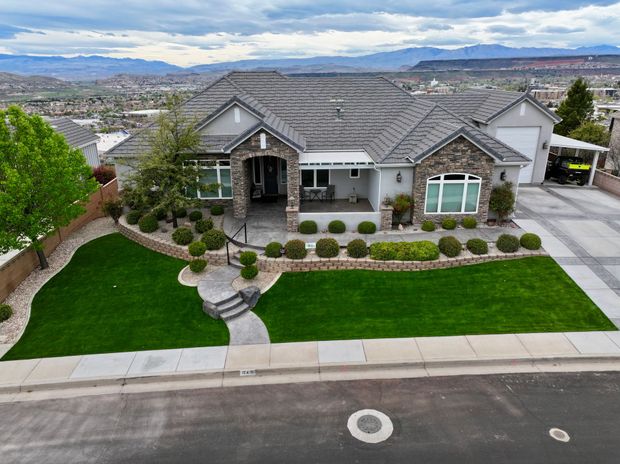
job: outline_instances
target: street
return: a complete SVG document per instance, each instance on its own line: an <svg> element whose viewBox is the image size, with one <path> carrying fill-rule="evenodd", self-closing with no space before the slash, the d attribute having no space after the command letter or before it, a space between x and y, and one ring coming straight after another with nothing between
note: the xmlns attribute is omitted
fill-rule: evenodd
<svg viewBox="0 0 620 464"><path fill-rule="evenodd" d="M77 398L0 404L1 463L67 463L86 462L109 463L277 462L298 463L322 462L521 463L620 463L618 442L620 419L620 373L563 373L452 377L275 385L83 397ZM393 435L382 444L366 444L353 438L347 428L347 418L355 412L366 407L388 414L394 425ZM567 444L549 437L549 430L555 427L565 430L571 438Z"/></svg>

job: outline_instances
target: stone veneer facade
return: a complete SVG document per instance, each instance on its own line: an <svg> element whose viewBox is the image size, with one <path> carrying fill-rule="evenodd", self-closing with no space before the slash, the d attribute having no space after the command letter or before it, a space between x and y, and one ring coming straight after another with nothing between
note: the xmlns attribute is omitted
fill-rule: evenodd
<svg viewBox="0 0 620 464"><path fill-rule="evenodd" d="M231 162L231 177L233 181L233 210L235 218L242 218L246 217L250 202L250 191L252 183L249 159L261 156L272 156L284 159L287 163L287 231L297 231L297 217L299 206L299 187L300 183L299 160L299 153L293 148L267 132L260 131L254 134L241 144L232 150L230 158ZM260 133L266 133L266 149L260 149Z"/></svg>
<svg viewBox="0 0 620 464"><path fill-rule="evenodd" d="M490 195L492 188L492 177L494 166L494 159L464 137L460 136L429 156L418 164L415 169L412 195L414 199L414 219L420 222L426 220L439 221L446 217L462 218L466 216L475 216L479 222L486 222L488 218L488 210ZM478 210L476 214L468 213L424 214L425 205L427 180L434 176L448 173L463 173L475 175L482 179L481 184Z"/></svg>

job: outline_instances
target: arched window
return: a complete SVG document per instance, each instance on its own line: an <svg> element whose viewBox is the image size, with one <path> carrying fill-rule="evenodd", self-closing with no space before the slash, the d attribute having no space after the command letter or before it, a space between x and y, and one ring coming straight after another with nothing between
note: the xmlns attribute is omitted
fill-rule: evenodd
<svg viewBox="0 0 620 464"><path fill-rule="evenodd" d="M456 173L451 173L434 176L428 179L427 183L425 209L425 214L468 213L476 213L478 209L481 182L481 178L470 174Z"/></svg>

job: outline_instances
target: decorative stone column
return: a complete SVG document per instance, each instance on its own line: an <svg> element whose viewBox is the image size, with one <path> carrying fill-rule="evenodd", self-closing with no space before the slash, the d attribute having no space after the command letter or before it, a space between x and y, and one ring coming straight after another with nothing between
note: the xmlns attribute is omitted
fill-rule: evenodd
<svg viewBox="0 0 620 464"><path fill-rule="evenodd" d="M295 206L286 206L286 212L287 232L297 232L299 225L299 207Z"/></svg>
<svg viewBox="0 0 620 464"><path fill-rule="evenodd" d="M391 230L392 226L393 218L393 207L382 202L380 209L381 217L381 223L380 230Z"/></svg>
<svg viewBox="0 0 620 464"><path fill-rule="evenodd" d="M244 158L233 156L231 158L231 177L233 181L233 214L235 218L245 218L246 216L250 200L249 196L250 184L251 186L250 173Z"/></svg>

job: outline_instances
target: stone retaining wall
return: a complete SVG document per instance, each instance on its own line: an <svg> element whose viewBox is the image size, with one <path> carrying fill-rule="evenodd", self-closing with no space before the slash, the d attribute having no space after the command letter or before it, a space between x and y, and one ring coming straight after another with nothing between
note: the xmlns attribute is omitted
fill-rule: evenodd
<svg viewBox="0 0 620 464"><path fill-rule="evenodd" d="M123 216L119 221L118 228L119 232L131 240L147 248L160 253L187 261L194 259L189 253L187 247L174 244L149 235L141 232L138 229L128 225ZM214 251L207 251L203 257L212 265L223 265L227 264L227 259L225 249Z"/></svg>
<svg viewBox="0 0 620 464"><path fill-rule="evenodd" d="M460 256L453 258L448 258L442 255L439 260L431 261L380 261L367 258L355 259L344 256L333 258L319 258L315 254L302 260L294 260L283 257L277 258L258 257L257 265L261 271L270 272L295 272L325 270L349 270L353 269L391 271L413 271L455 267L464 265L475 264L492 261L522 258L530 256L546 256L547 252L526 250L512 253L493 252L487 255L474 255L466 251Z"/></svg>

